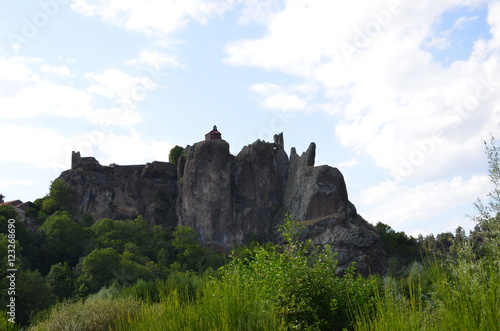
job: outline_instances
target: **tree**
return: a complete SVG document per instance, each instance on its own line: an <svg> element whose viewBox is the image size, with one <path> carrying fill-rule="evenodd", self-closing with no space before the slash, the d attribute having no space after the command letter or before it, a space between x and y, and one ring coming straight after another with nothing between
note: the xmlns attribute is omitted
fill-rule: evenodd
<svg viewBox="0 0 500 331"><path fill-rule="evenodd" d="M375 226L380 233L382 242L389 259L390 259L399 266L408 264L415 260L419 260L420 256L419 251L419 246L417 240L412 237L407 236L404 232L395 232L389 225L379 222Z"/></svg>
<svg viewBox="0 0 500 331"><path fill-rule="evenodd" d="M76 285L73 273L67 262L59 263L52 265L50 270L46 278L47 283L51 288L54 294L61 300L63 300L72 297L75 291L75 285Z"/></svg>
<svg viewBox="0 0 500 331"><path fill-rule="evenodd" d="M480 214L472 218L476 223L476 227L471 235L472 239L476 241L477 250L489 254L494 258L500 258L500 170L500 146L496 146L496 139L491 135L490 143L484 142L486 152L488 159L488 169L490 181L493 185L493 189L488 193L489 201L485 204L478 197L475 206Z"/></svg>
<svg viewBox="0 0 500 331"><path fill-rule="evenodd" d="M57 297L52 293L51 289L39 271L21 270L18 275L16 286L16 322L18 322L22 325L27 325L37 313L48 308L57 302Z"/></svg>
<svg viewBox="0 0 500 331"><path fill-rule="evenodd" d="M177 164L180 157L183 153L184 152L184 148L180 146L177 145L171 149L169 155L169 162L175 164Z"/></svg>
<svg viewBox="0 0 500 331"><path fill-rule="evenodd" d="M0 233L8 234L8 219L14 219L15 233L16 241L18 241L17 250L17 256L21 258L23 262L27 263L27 267L34 268L39 267L39 252L35 244L33 234L28 229L25 224L20 218L15 209L10 205L0 205Z"/></svg>
<svg viewBox="0 0 500 331"><path fill-rule="evenodd" d="M452 252L455 239L452 233L450 232L443 232L445 233L438 234L436 237L436 248L441 255L444 256L449 256Z"/></svg>
<svg viewBox="0 0 500 331"><path fill-rule="evenodd" d="M81 267L83 280L91 291L94 292L98 291L101 287L109 285L110 283L120 271L120 254L113 249L114 248L106 248L96 249L83 258Z"/></svg>
<svg viewBox="0 0 500 331"><path fill-rule="evenodd" d="M58 211L62 211L73 212L74 210L73 200L74 196L74 188L65 182L59 179L55 179L52 183L49 190L49 195L43 198L42 205L42 211L50 215Z"/></svg>
<svg viewBox="0 0 500 331"><path fill-rule="evenodd" d="M114 249L121 254L124 250L125 244L129 242L135 244L140 250L142 254L147 251L149 246L152 244L150 238L150 229L146 220L140 216L133 220L119 220L103 219L95 223L91 228L96 238L97 248L102 248L109 247Z"/></svg>
<svg viewBox="0 0 500 331"><path fill-rule="evenodd" d="M172 244L177 253L177 261L182 267L182 269L197 271L201 271L203 264L204 253L200 243L198 234L192 229L188 227L179 225L175 229L173 233L173 239Z"/></svg>
<svg viewBox="0 0 500 331"><path fill-rule="evenodd" d="M70 266L74 266L83 252L83 242L88 237L87 233L80 225L73 221L68 212L57 212L48 218L40 228L40 231L43 236L42 250L45 261L44 268L46 273L51 265L60 262L67 262Z"/></svg>

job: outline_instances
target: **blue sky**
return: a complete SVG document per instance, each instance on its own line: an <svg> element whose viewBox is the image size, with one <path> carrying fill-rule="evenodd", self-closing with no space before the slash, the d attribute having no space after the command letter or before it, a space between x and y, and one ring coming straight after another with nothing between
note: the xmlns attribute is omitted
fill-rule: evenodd
<svg viewBox="0 0 500 331"><path fill-rule="evenodd" d="M284 132L286 151L295 146L301 154L313 140L317 145L317 164L328 164L339 168L345 176L350 199L370 223L383 222L398 230L413 235L453 231L458 225L470 230L474 225L465 215L474 213L473 202L490 191L483 141L500 134L500 2L475 0L401 1L358 1L350 3L326 0L309 1L245 0L134 1L104 0L43 0L36 2L1 1L0 20L0 136L4 145L0 158L0 192L9 199L33 200L46 194L51 181L68 168L72 149L96 158L103 164L137 164L168 159L169 148L196 143L216 124L235 153L256 139L271 140L274 133Z"/></svg>

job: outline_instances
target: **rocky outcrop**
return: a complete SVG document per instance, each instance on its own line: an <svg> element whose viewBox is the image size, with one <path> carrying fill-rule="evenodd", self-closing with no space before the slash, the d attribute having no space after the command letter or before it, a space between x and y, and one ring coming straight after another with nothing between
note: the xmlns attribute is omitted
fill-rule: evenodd
<svg viewBox="0 0 500 331"><path fill-rule="evenodd" d="M316 145L312 142L307 150L300 158L297 154L294 148L292 148L290 159L290 174L287 183L286 188L284 205L286 210L297 219L305 221L308 220L344 212L347 210L348 198L346 187L343 176L337 168L326 166L314 167Z"/></svg>
<svg viewBox="0 0 500 331"><path fill-rule="evenodd" d="M70 170L65 171L58 177L75 188L75 203L78 216L82 217L86 215L91 215L95 221L104 218L121 219L132 219L140 215L144 216L152 224L160 224L173 226L177 224L175 209L175 202L177 198L177 181L176 168L173 164L162 162L153 162L145 165L127 166L114 165L110 166L103 166L92 163L83 163Z"/></svg>
<svg viewBox="0 0 500 331"><path fill-rule="evenodd" d="M183 175L179 182L179 198L177 202L177 206L180 224L193 228L197 231L203 242L209 245L225 245L231 242L232 222L231 161L233 157L229 151L229 144L222 140L207 140L188 147L185 151L185 159L181 162L185 165L181 171Z"/></svg>
<svg viewBox="0 0 500 331"><path fill-rule="evenodd" d="M290 156L290 172L286 187L284 205L284 210L290 213L294 219L301 221L305 228L302 239L311 239L314 245L330 245L337 254L340 272L344 271L352 262L356 262L357 269L366 274L370 272L383 273L386 267L385 254L378 232L374 227L357 214L355 206L349 201L346 187L343 176L338 169L326 165L315 167L315 144L311 143L307 151L299 157L293 147Z"/></svg>
<svg viewBox="0 0 500 331"><path fill-rule="evenodd" d="M357 214L356 209L349 201L344 178L338 169L328 166L314 166L316 145L312 143L300 157L292 147L289 159L283 148L283 135L276 135L274 144L258 140L252 144L244 147L236 156L230 155L228 142L220 139L202 141L186 148L177 165L161 162L155 162L139 166L101 166L95 159L75 157L74 168L61 174L60 178L76 188L77 196L77 206L80 215L89 214L95 219L106 218L131 218L142 215L152 223L173 226L180 224L195 229L205 245L226 251L251 239L280 242L277 228L283 221L286 212L306 227L302 239L310 239L316 245L330 245L339 260L339 271L345 270L352 262L356 262L358 270L365 274L369 272L383 273L386 267L386 257L376 229Z"/></svg>
<svg viewBox="0 0 500 331"><path fill-rule="evenodd" d="M273 240L276 223L281 221L283 215L282 209L289 167L288 157L285 151L272 144L258 140L252 144L244 147L233 161L231 169L232 187L233 222L237 228L238 236L236 242L243 243L250 237L265 241Z"/></svg>

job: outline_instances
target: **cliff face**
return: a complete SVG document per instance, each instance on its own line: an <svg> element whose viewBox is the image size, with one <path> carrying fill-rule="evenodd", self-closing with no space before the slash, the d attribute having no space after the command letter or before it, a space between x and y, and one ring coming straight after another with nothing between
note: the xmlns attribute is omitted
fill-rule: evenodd
<svg viewBox="0 0 500 331"><path fill-rule="evenodd" d="M229 237L232 229L231 178L231 161L233 157L229 152L229 144L222 140L212 140L199 143L185 149L185 163L179 183L179 198L177 202L177 206L180 224L193 228L197 231L204 243L209 244L220 244L224 245L231 241Z"/></svg>
<svg viewBox="0 0 500 331"><path fill-rule="evenodd" d="M353 204L349 202L345 182L339 170L329 166L314 167L315 147L314 142L301 157L292 149L290 159L282 148L282 135L277 143L268 143L259 140L247 146L236 156L230 155L228 143L222 140L206 140L187 147L177 166L169 163L155 162L139 166L101 166L95 159L74 157L73 169L63 172L59 178L76 188L76 199L79 215L90 214L94 219L109 218L131 219L141 214L152 223L173 226L179 224L191 227L197 231L203 243L212 247L227 250L252 238L278 242L277 228L283 221L285 212L289 213L294 220L301 221L306 227L302 238L309 239L316 245L329 244L338 255L339 271L345 270L354 260L360 273L372 272L383 273L386 267L386 257L376 229L358 215Z"/></svg>
<svg viewBox="0 0 500 331"><path fill-rule="evenodd" d="M96 161L92 163L82 163L62 173L59 178L75 188L75 203L77 210L77 215L81 217L88 215L92 216L95 221L103 218L122 219L133 219L139 215L143 216L153 224L162 224L174 227L177 223L175 211L175 202L177 198L177 181L176 168L173 164L162 162L155 162L144 165L130 166L121 166L117 165L107 166L101 166Z"/></svg>

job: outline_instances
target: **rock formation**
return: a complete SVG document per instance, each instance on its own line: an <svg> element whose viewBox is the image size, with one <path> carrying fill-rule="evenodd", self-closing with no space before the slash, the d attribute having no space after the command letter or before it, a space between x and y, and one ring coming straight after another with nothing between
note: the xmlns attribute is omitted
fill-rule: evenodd
<svg viewBox="0 0 500 331"><path fill-rule="evenodd" d="M110 166L101 166L97 161L85 162L91 158L84 158L83 162L78 161L79 153L73 153L73 160L78 162L73 162L72 169L64 172L58 177L75 188L75 202L77 215L81 217L88 215L92 216L95 221L103 218L120 219L132 219L142 214L152 224L162 224L174 227L177 223L175 211L175 202L177 198L177 182L176 165L164 162L154 162L144 165L122 166L114 164Z"/></svg>
<svg viewBox="0 0 500 331"><path fill-rule="evenodd" d="M153 224L172 226L179 224L195 229L205 245L224 250L228 250L253 238L262 241L280 241L276 231L286 212L306 226L302 238L311 239L314 245L330 245L337 254L340 272L355 261L359 272L366 274L370 272L383 273L386 267L386 257L376 229L357 214L356 209L349 201L344 178L338 169L328 166L314 167L316 145L312 142L307 151L299 156L293 147L289 158L283 148L283 135L275 135L275 143L259 141L244 147L237 156L230 155L228 142L220 139L205 140L187 147L176 165L163 162L156 162L135 166L101 166L94 158L81 158L77 152L73 156L73 167L59 176L76 189L76 204L80 217L88 213L96 220L104 217L127 219L142 215Z"/></svg>

